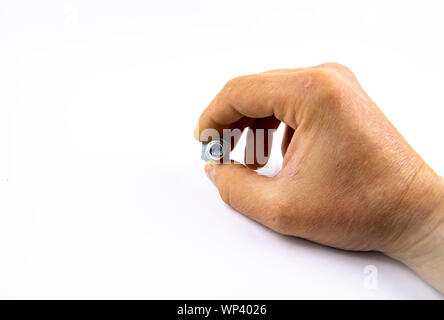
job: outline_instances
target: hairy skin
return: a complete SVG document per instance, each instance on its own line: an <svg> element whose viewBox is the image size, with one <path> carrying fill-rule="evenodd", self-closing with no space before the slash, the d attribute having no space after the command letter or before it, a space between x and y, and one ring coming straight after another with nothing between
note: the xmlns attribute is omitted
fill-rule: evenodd
<svg viewBox="0 0 444 320"><path fill-rule="evenodd" d="M223 200L238 211L278 232L307 239L330 246L348 250L380 251L405 263L442 292L444 292L444 200L444 180L434 172L412 148L363 90L352 72L342 65L331 63L310 68L277 70L231 79L204 111L195 130L195 135L198 140L202 131L211 127L220 131L225 128L254 129L274 129L283 121L287 126L282 144L284 159L283 168L277 176L271 178L262 176L253 171L264 164L254 163L247 166L235 163L218 165L213 163L206 166L205 171L215 183ZM252 148L254 143L248 142L247 149Z"/></svg>

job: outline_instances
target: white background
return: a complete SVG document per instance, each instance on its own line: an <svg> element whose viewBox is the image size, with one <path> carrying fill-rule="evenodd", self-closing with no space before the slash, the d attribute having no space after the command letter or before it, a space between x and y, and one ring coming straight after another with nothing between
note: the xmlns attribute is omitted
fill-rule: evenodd
<svg viewBox="0 0 444 320"><path fill-rule="evenodd" d="M0 1L0 298L289 298L444 298L401 264L377 253L351 253L324 247L299 239L279 235L249 220L226 206L204 174L199 145L192 137L193 127L200 113L227 80L235 76L278 68L303 67L331 61L343 63L354 71L369 94L413 146L438 173L444 174L443 127L444 22L442 1L103 1ZM375 265L378 270L378 288L371 290L364 286L366 265ZM279 146L275 146L273 160L267 170L276 171L281 160Z"/></svg>

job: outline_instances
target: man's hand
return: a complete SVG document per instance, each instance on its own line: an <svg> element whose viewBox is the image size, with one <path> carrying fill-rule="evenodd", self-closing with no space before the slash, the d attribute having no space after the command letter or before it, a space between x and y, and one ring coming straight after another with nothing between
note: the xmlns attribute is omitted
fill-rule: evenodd
<svg viewBox="0 0 444 320"><path fill-rule="evenodd" d="M201 115L195 133L197 140L205 129L214 128L221 133L224 128L252 129L246 148L253 148L256 129L276 129L280 122L287 124L281 149L284 155L283 168L279 174L271 178L259 175L254 170L264 163L254 161L246 166L239 164L208 164L205 169L208 175L215 183L223 200L238 211L278 232L311 240L326 245L349 250L377 250L403 261L440 290L444 291L444 191L444 182L408 144L364 91L351 71L340 64L325 64L310 68L279 70L239 77L229 81Z"/></svg>

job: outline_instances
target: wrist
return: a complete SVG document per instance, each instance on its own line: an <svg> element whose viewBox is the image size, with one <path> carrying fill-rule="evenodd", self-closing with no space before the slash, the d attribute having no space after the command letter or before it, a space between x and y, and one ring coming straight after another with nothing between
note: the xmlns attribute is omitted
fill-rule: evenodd
<svg viewBox="0 0 444 320"><path fill-rule="evenodd" d="M413 217L403 236L397 242L396 248L383 252L387 255L400 261L409 267L438 290L444 293L444 179L436 174L433 170L426 166L425 172L419 179L418 184L422 186L415 192L419 195L413 208L415 212L410 211Z"/></svg>

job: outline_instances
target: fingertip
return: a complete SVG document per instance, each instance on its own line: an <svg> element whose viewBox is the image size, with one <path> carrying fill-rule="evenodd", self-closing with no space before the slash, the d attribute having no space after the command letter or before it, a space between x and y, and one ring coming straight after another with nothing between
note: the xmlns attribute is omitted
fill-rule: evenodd
<svg viewBox="0 0 444 320"><path fill-rule="evenodd" d="M205 168L204 169L207 176L213 183L215 183L215 179L216 171L215 167L216 165L213 161L209 161L205 166Z"/></svg>

